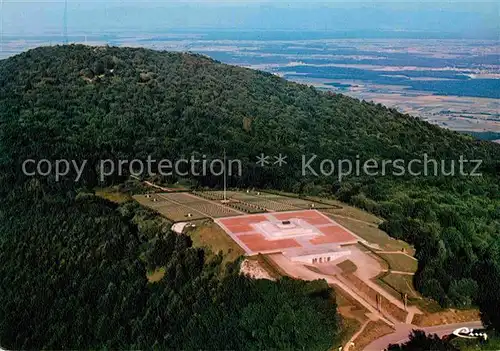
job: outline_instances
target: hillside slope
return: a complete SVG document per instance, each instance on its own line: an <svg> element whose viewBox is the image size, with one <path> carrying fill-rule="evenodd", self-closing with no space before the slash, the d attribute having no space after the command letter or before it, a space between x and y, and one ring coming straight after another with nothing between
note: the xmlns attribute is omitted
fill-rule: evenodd
<svg viewBox="0 0 500 351"><path fill-rule="evenodd" d="M415 284L423 294L434 298L444 305L466 306L480 302L482 281L478 273L486 263L500 266L500 188L498 184L500 145L475 141L470 137L451 132L381 106L339 95L322 93L310 87L289 82L266 73L225 65L199 55L159 52L144 49L98 48L79 46L39 48L0 62L0 165L4 170L0 185L4 196L8 196L14 183L20 186L30 180L21 174L21 165L24 159L87 159L93 165L100 159L146 159L149 154L154 159L176 159L194 154L220 158L225 148L229 158L243 160L243 176L228 179L232 186L271 187L295 192L330 195L368 210L386 219L382 227L391 235L415 244L420 264ZM423 159L424 155L437 160L482 160L481 177L392 175L373 177L365 175L345 177L341 183L336 176L301 175L302 155L314 155L320 160L398 160ZM91 187L98 183L98 175L93 167L86 171L79 184L74 184L69 176L64 182L56 183L53 178L38 178L48 191L63 192L84 186ZM285 167L258 167L255 158L262 153L271 156L288 155ZM201 185L220 186L222 177L194 177ZM108 177L106 182L120 182L121 177ZM423 171L423 165L416 164L412 171Z"/></svg>

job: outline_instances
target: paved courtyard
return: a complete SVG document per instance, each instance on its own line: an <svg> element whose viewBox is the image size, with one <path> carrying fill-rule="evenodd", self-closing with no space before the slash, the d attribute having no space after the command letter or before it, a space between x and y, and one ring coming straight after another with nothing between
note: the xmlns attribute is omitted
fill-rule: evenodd
<svg viewBox="0 0 500 351"><path fill-rule="evenodd" d="M249 255L265 253L291 251L295 254L300 254L300 251L313 251L317 252L323 249L327 251L337 249L342 245L355 243L359 240L356 235L321 213L315 210L297 211L251 215L216 219L215 222L225 230L245 251Z"/></svg>

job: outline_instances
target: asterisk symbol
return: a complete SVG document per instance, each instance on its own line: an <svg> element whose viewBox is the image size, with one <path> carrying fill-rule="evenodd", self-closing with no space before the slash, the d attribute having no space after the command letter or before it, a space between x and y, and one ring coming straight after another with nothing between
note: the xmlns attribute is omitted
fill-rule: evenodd
<svg viewBox="0 0 500 351"><path fill-rule="evenodd" d="M257 156L257 160L259 160L255 163L260 166L263 167L269 164L269 157L262 153L260 156Z"/></svg>
<svg viewBox="0 0 500 351"><path fill-rule="evenodd" d="M285 161L287 158L287 156L285 156L280 153L279 156L275 156L273 157L277 160L273 163L276 164L280 167L287 164L287 162Z"/></svg>

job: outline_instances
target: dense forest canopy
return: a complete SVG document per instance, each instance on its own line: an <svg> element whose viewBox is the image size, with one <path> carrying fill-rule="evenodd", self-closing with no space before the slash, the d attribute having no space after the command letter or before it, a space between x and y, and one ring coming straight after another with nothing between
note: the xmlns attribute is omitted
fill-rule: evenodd
<svg viewBox="0 0 500 351"><path fill-rule="evenodd" d="M500 272L500 145L474 140L469 136L445 130L383 106L317 90L311 87L288 82L270 74L222 64L202 56L137 49L72 45L68 46L38 48L0 62L0 194L5 200L1 209L2 277L18 278L1 287L3 314L7 305L19 303L12 291L17 284L27 284L24 297L29 296L43 279L37 276L33 286L27 283L33 273L25 264L35 264L35 250L47 250L45 255L57 254L72 229L90 246L95 233L75 229L73 223L93 222L82 217L99 217L107 205L90 203L84 206L74 200L74 194L84 188L91 189L99 183L99 175L95 167L99 159L176 159L194 154L220 158L224 149L230 158L243 160L243 175L229 178L229 186L284 189L293 192L334 196L385 218L382 228L394 237L408 241L416 246L419 268L415 280L418 289L444 306L483 306L486 322L497 327L500 304ZM455 176L349 176L340 181L334 176L301 175L302 155L313 155L321 159L421 160L424 154L437 160L482 160L481 177ZM22 175L21 166L25 159L88 160L89 164L79 182L74 183L74 173L57 183L53 176L32 178ZM109 213L113 234L109 255L119 255L113 261L101 263L111 265L102 282L113 281L113 270L140 270L134 260L136 247L122 236L132 235L133 230ZM57 348L59 340L39 340L45 329L30 335L31 344L23 345L14 340L9 328L21 320L2 319L2 340L11 340L13 348L40 345ZM258 167L254 159L262 153L269 155L286 154L288 164L280 168ZM61 206L61 213L50 220L42 215L54 197L69 204ZM50 283L61 287L73 268L52 269ZM221 186L222 177L192 177L201 186ZM87 338L64 346L76 347L96 338L90 330ZM146 289L134 274L133 282L126 289ZM56 303L58 299L47 291L40 301ZM244 282L261 285L258 289L279 291L279 286ZM126 331L129 339L116 336L117 340L133 340L138 330ZM106 183L120 183L124 177L109 176ZM121 313L136 313L126 306L118 307L112 304ZM248 311L248 323L262 315ZM74 246L74 255L91 248ZM80 259L72 256L70 265L77 265ZM140 347L152 339L129 345ZM64 206L75 209L75 214L64 211ZM185 346L168 339L167 345ZM16 201L17 192L23 193L23 200ZM151 316L137 317L155 323ZM4 250L18 250L20 257ZM254 345L267 345L260 338ZM193 324L192 328L203 328L202 324ZM286 286L286 291L300 289ZM95 231L105 230L96 224ZM81 277L94 273L87 271ZM66 289L84 289L79 286Z"/></svg>
<svg viewBox="0 0 500 351"><path fill-rule="evenodd" d="M90 194L71 198L41 194L34 184L30 189L17 191L4 200L0 208L0 329L0 344L7 349L174 349L304 349L325 350L335 345L338 335L336 308L331 289L324 281L306 282L285 279L278 282L250 279L240 275L236 265L223 269L220 256L208 261L202 249L193 248L189 236L174 234L155 220L155 216L132 202L118 207ZM151 285L146 278L146 270L165 266L165 278Z"/></svg>

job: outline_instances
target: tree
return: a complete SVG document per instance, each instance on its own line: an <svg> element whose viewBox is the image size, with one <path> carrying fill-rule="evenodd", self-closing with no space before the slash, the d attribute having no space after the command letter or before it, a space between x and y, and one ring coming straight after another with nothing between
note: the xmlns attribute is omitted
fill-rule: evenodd
<svg viewBox="0 0 500 351"><path fill-rule="evenodd" d="M101 61L99 61L95 63L93 71L95 75L101 75L105 73L106 69L105 68L105 64Z"/></svg>
<svg viewBox="0 0 500 351"><path fill-rule="evenodd" d="M479 287L480 294L477 295L477 302L481 312L481 318L485 326L493 328L498 332L500 332L500 265L491 259L487 259L479 263L476 271L476 275Z"/></svg>
<svg viewBox="0 0 500 351"><path fill-rule="evenodd" d="M436 334L430 335L432 334L427 335L424 331L420 330L413 330L409 336L409 341L398 345L392 344L387 348L387 351L430 351L428 350L437 351L459 351L452 344L439 338Z"/></svg>

